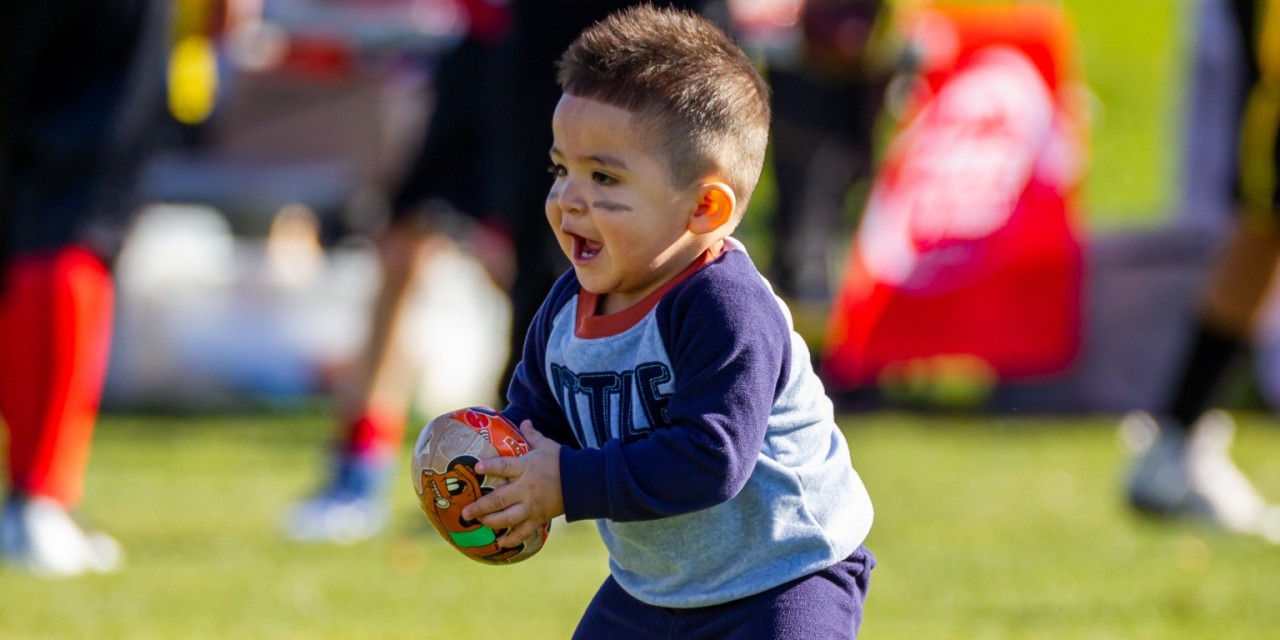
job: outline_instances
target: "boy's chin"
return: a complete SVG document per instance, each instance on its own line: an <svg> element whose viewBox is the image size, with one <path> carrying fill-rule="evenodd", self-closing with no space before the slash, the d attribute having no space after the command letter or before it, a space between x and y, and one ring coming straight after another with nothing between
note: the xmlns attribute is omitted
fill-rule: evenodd
<svg viewBox="0 0 1280 640"><path fill-rule="evenodd" d="M578 278L578 282L581 289L602 298L607 295L613 292L614 288L611 283L604 282L597 278L593 278L582 270L575 268L575 273Z"/></svg>
<svg viewBox="0 0 1280 640"><path fill-rule="evenodd" d="M598 283L591 282L590 279L586 278L580 272L577 274L579 277L579 284L582 290L601 297L609 293L609 288Z"/></svg>

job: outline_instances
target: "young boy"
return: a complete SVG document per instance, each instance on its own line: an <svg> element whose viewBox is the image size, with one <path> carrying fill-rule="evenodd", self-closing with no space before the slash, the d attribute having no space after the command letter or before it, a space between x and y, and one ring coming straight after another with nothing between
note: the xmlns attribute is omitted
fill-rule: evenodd
<svg viewBox="0 0 1280 640"><path fill-rule="evenodd" d="M469 506L462 515L496 529L509 529L498 544L514 547L551 518L595 519L610 556L610 575L584 614L575 638L855 638L874 558L861 544L871 526L872 508L802 340L791 329L788 313L731 233L741 219L763 163L769 122L767 88L747 57L719 29L692 14L642 5L613 15L585 31L560 59L559 78L564 94L553 117L552 185L545 204L548 220L573 268L561 277L534 320L503 413L520 426L534 448L526 457L482 460L476 471L509 479L509 483Z"/></svg>

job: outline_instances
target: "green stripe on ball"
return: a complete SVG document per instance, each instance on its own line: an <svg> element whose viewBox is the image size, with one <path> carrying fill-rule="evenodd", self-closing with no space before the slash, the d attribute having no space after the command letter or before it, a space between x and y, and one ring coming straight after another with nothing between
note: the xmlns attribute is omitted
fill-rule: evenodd
<svg viewBox="0 0 1280 640"><path fill-rule="evenodd" d="M453 541L457 546L465 548L476 547L481 547L495 542L497 537L494 531L490 528L486 526L470 532L449 532Z"/></svg>

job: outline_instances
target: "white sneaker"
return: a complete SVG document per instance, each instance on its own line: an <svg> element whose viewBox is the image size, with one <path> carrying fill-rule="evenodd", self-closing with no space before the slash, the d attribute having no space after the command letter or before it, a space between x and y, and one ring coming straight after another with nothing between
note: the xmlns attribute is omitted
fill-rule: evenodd
<svg viewBox="0 0 1280 640"><path fill-rule="evenodd" d="M354 544L375 537L386 527L389 519L389 508L384 496L395 463L390 456L357 456L340 452L329 470L331 474L327 486L309 498L291 505L286 512L284 520L285 536L296 541L344 544Z"/></svg>
<svg viewBox="0 0 1280 640"><path fill-rule="evenodd" d="M353 544L373 538L385 528L388 519L387 510L382 501L371 498L345 498L325 493L294 504L286 512L284 525L286 537L299 542L314 542L340 544Z"/></svg>
<svg viewBox="0 0 1280 640"><path fill-rule="evenodd" d="M77 523L60 503L46 498L14 495L6 504L0 522L0 555L7 564L21 570L44 577L68 577L90 572L107 573L118 570L123 565L123 551L118 542L104 533L86 530Z"/></svg>
<svg viewBox="0 0 1280 640"><path fill-rule="evenodd" d="M1129 478L1128 494L1131 504L1140 511L1163 516L1191 515L1209 520L1228 530L1280 540L1277 511L1271 507L1230 458L1230 451L1236 427L1230 416L1223 411L1213 410L1202 415L1188 432L1173 425L1162 429L1158 420L1145 412L1131 413L1122 420L1121 435L1139 455Z"/></svg>

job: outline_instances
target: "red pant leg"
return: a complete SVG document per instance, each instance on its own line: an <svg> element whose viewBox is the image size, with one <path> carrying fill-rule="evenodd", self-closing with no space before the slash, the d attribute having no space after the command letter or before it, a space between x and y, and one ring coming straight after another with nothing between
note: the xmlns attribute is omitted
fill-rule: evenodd
<svg viewBox="0 0 1280 640"><path fill-rule="evenodd" d="M113 307L113 288L108 271L99 258L83 248L71 247L53 253L14 257L4 274L5 286L0 292L0 411L9 429L9 468L12 487L31 494L52 498L70 507L77 503L82 494L92 432L96 421L107 364Z"/></svg>

